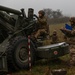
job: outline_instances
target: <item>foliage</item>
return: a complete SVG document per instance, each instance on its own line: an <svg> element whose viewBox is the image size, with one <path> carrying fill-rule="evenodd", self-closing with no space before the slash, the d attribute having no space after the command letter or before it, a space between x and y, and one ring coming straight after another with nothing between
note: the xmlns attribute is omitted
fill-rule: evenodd
<svg viewBox="0 0 75 75"><path fill-rule="evenodd" d="M45 12L47 17L50 18L59 18L63 16L62 11L59 10L61 9L55 10L57 11L47 8L49 9L43 9Z"/></svg>
<svg viewBox="0 0 75 75"><path fill-rule="evenodd" d="M49 19L48 17L48 24L52 25L50 24L56 24L65 23L69 21L69 17L64 16L64 17L59 18L55 18Z"/></svg>
<svg viewBox="0 0 75 75"><path fill-rule="evenodd" d="M46 16L48 20L48 24L53 24L64 23L69 21L69 17L64 15L63 14L61 10L60 9L54 10L53 10L49 8L45 9L43 9L45 13L45 17Z"/></svg>

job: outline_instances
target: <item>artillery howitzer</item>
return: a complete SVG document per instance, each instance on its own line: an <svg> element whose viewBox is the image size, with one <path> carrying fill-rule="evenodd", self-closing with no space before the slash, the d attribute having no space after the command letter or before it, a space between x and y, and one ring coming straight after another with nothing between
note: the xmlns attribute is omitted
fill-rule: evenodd
<svg viewBox="0 0 75 75"><path fill-rule="evenodd" d="M28 66L28 35L30 35L37 30L37 26L36 28L37 24L36 21L33 17L34 13L33 13L34 11L31 7L28 12L28 17L26 17L26 15L23 8L22 10L21 8L21 11L16 10L2 6L0 6L0 58L1 56L0 64L1 62L0 66L2 65L1 70L5 70L3 71L7 70L8 67L12 69L18 70L27 68ZM46 46L41 46L39 47L36 42L31 39L30 46L31 46L30 51L31 49L31 60L32 58L31 63L33 63L38 57L41 58L59 58L57 57L62 56L69 53L68 44L64 42L62 43L55 44ZM3 62L5 64L2 64Z"/></svg>

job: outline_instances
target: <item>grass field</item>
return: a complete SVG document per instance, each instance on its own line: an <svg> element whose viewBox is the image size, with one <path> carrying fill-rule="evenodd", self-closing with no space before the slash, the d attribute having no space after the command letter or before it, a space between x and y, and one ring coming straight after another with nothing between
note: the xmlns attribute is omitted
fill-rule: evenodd
<svg viewBox="0 0 75 75"><path fill-rule="evenodd" d="M64 38L63 34L60 30L60 28L61 28L65 26L65 23L61 23L63 24L57 24L51 25L49 26L50 30L50 35L52 35L53 31L56 30L57 32L57 34L59 38L58 38L60 42L63 42L64 41L63 37ZM51 40L45 40L44 43L44 45L50 44Z"/></svg>
<svg viewBox="0 0 75 75"><path fill-rule="evenodd" d="M51 61L50 59L45 60L44 58L43 60L36 61L35 65L32 67L32 71L30 72L30 71L20 71L21 72L15 73L13 75L50 75L50 71L54 69L60 69L60 68L65 68L67 70L67 75L75 75L75 67L74 66L71 66L71 67L69 66L69 60L70 58L69 55L67 55L60 58L60 60ZM59 29L64 26L64 24L58 24L58 25L50 25L50 35L53 32L53 30L56 30L58 32L58 36L59 36L60 41L65 41L63 40L63 35ZM47 41L44 43L49 44L49 43L47 43ZM49 42L49 41L48 41Z"/></svg>

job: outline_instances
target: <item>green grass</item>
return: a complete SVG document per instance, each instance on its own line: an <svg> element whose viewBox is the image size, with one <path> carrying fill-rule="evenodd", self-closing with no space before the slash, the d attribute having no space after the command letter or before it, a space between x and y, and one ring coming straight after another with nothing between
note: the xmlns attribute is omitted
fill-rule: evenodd
<svg viewBox="0 0 75 75"><path fill-rule="evenodd" d="M60 30L60 28L64 27L65 25L65 23L62 23L62 24L50 25L50 36L52 34L54 30L56 30L60 41L63 41L63 34Z"/></svg>
<svg viewBox="0 0 75 75"><path fill-rule="evenodd" d="M67 56L63 56L62 59L61 57L59 61L59 59L54 61L53 61L49 59L45 60L45 59L37 61L33 67L32 66L32 71L31 72L29 71L21 71L17 73L13 74L14 75L48 75L49 72L54 69L62 69L63 68L67 70L67 75L75 75L75 67L74 66L70 67L69 64L69 60L68 62L69 58L69 55L65 55Z"/></svg>
<svg viewBox="0 0 75 75"><path fill-rule="evenodd" d="M63 37L64 38L63 34L64 35L60 30L60 29L65 26L65 23L61 23L63 24L57 24L51 25L49 26L50 30L50 34L51 36L54 30L58 31L57 32L57 34L59 38L58 37L59 41L59 42L63 42L64 41ZM45 40L44 43L44 45L46 45L49 44L47 45L51 44L51 39L47 40Z"/></svg>
<svg viewBox="0 0 75 75"><path fill-rule="evenodd" d="M62 57L61 56L60 60L57 60L53 61L49 59L45 60L47 59L41 59L43 60L36 61L35 65L32 67L32 71L30 72L31 71L26 71L26 70L18 72L19 73L15 73L12 75L51 75L49 74L51 70L56 69L58 69L63 68L67 70L67 75L75 75L75 66L71 66L70 68L69 63L69 59L70 59L69 55L66 55ZM63 24L60 24L56 25L50 25L50 36L55 29L58 33L58 37L59 35L60 42L65 40L63 40L63 35L59 29L65 25ZM44 43L48 44L47 41ZM49 43L49 40L48 41Z"/></svg>

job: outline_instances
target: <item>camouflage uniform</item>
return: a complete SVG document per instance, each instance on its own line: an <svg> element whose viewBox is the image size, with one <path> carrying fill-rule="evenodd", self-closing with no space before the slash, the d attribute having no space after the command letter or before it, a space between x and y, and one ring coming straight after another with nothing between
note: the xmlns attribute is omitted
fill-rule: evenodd
<svg viewBox="0 0 75 75"><path fill-rule="evenodd" d="M75 44L75 27L73 27L73 30L71 32L71 37L68 38L68 43L71 44Z"/></svg>
<svg viewBox="0 0 75 75"><path fill-rule="evenodd" d="M75 65L75 17L71 17L70 19L71 27L72 25L72 30L67 32L71 33L70 34L68 38L68 40L67 40L70 45L70 63L71 65Z"/></svg>
<svg viewBox="0 0 75 75"><path fill-rule="evenodd" d="M52 39L51 43L53 44L58 43L58 39L59 41L58 36L56 30L54 30L52 35L51 36L51 41Z"/></svg>
<svg viewBox="0 0 75 75"><path fill-rule="evenodd" d="M70 19L71 27L72 25L72 30L68 30L63 28L64 29L61 29L63 32L65 34L67 43L71 44L70 45L70 63L71 65L75 65L75 17L71 17Z"/></svg>
<svg viewBox="0 0 75 75"><path fill-rule="evenodd" d="M71 65L75 65L75 27L73 27L73 31L72 29L71 34L74 36L69 38L68 37L68 42L70 45L70 63Z"/></svg>
<svg viewBox="0 0 75 75"><path fill-rule="evenodd" d="M42 10L38 12L43 15L37 19L39 20L37 21L39 25L39 29L37 31L35 35L35 38L37 38L43 33L48 34L49 28L47 24L47 19L43 16L45 15L44 10L43 12Z"/></svg>
<svg viewBox="0 0 75 75"><path fill-rule="evenodd" d="M71 27L72 25L72 30L70 31L66 30L68 33L69 34L68 41L69 44L75 44L75 17L71 17L70 19Z"/></svg>
<svg viewBox="0 0 75 75"><path fill-rule="evenodd" d="M75 17L71 17L73 18L70 18L70 22L72 27L72 30L69 30L64 28L60 29L65 35L65 37L66 41L70 44L75 44L74 42L75 40Z"/></svg>

